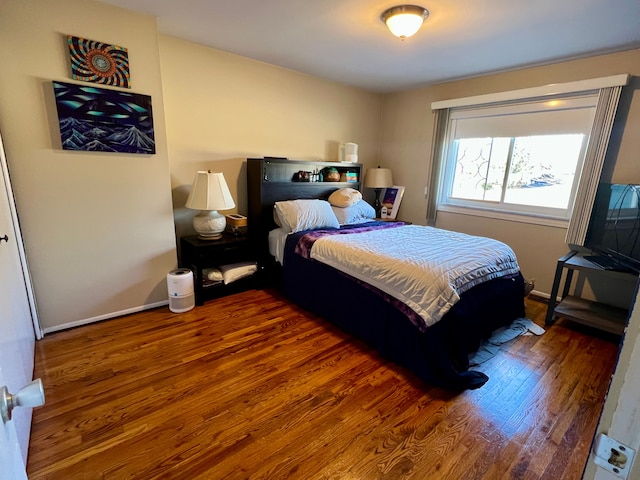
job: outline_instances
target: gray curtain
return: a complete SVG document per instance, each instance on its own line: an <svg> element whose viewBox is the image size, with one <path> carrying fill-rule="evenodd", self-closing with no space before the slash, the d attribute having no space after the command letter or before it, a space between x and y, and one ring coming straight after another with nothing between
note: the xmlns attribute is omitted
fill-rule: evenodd
<svg viewBox="0 0 640 480"><path fill-rule="evenodd" d="M593 125L589 140L573 209L566 236L566 244L583 247L585 240L597 189L600 179L607 149L622 88L621 86L600 89Z"/></svg>
<svg viewBox="0 0 640 480"><path fill-rule="evenodd" d="M442 167L444 164L444 156L446 152L446 145L447 131L449 123L449 108L435 110L435 116L432 140L432 147L430 163L429 180L429 188L427 194L427 200L426 223L430 226L435 226L437 213L437 200L439 189Z"/></svg>

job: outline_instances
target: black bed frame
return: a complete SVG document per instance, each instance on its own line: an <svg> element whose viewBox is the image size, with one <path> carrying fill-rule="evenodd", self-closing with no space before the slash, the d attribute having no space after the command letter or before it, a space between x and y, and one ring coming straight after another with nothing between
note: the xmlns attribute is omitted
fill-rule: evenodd
<svg viewBox="0 0 640 480"><path fill-rule="evenodd" d="M480 371L469 371L468 355L476 350L482 340L489 337L492 331L524 316L524 281L521 275L485 282L462 294L461 299L442 319L423 333L380 291L326 265L301 257L293 252L298 234L289 235L285 255L285 268L281 269L281 289L291 301L331 322L372 346L385 358L405 368L428 384L454 390L478 388L487 382L488 377ZM276 226L273 220L273 204L277 201L305 198L328 198L331 192L344 186L359 188L363 172L360 164L330 164L267 159L248 159L249 233L263 259L263 264L276 267L268 251L267 233ZM357 170L359 184L323 183L302 185L290 180L295 172L303 168L323 168L327 165Z"/></svg>
<svg viewBox="0 0 640 480"><path fill-rule="evenodd" d="M249 236L255 249L259 253L264 265L269 265L270 259L267 240L269 231L277 227L273 219L273 204L278 201L298 199L327 199L332 192L339 188L350 187L360 191L364 172L362 164L352 163L337 163L290 160L281 158L265 157L266 158L247 158L248 219ZM326 168L335 168L340 173L356 173L357 182L325 182L297 181L299 171L311 172L324 170Z"/></svg>

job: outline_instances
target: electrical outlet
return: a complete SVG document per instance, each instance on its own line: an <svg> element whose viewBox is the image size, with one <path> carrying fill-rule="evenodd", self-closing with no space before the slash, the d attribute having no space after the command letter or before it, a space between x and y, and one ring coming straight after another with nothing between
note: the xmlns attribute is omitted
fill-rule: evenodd
<svg viewBox="0 0 640 480"><path fill-rule="evenodd" d="M635 450L630 447L619 442L611 438L604 434L600 434L597 440L594 452L594 460L596 464L622 479L626 479L631 468L635 454Z"/></svg>

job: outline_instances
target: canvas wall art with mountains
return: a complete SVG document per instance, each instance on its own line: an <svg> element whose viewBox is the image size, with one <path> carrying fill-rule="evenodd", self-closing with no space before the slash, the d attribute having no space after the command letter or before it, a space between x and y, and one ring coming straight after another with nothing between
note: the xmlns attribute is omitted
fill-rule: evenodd
<svg viewBox="0 0 640 480"><path fill-rule="evenodd" d="M146 95L53 81L53 86L58 116L62 146L66 150L74 150L146 154L155 154L155 144L151 97Z"/></svg>

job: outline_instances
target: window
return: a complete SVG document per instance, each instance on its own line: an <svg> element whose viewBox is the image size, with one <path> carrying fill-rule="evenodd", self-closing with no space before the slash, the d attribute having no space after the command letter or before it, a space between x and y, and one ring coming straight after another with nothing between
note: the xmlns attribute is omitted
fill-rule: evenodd
<svg viewBox="0 0 640 480"><path fill-rule="evenodd" d="M569 217L566 240L569 245L577 246L584 245L592 209L603 166L620 96L623 86L628 84L630 76L625 74L482 95L434 102L430 106L435 113L426 217L427 224L435 226L437 210L464 208L468 212L471 207L480 215L500 217L503 209L508 219L513 216L510 212L519 213L519 218L532 223L568 224L563 218ZM550 208L545 195L532 194L538 201L526 200L514 201L513 190L508 197L509 178L500 185L501 200L491 202L483 198L474 200L455 197L453 186L460 145L469 139L491 139L492 147L495 139L508 138L510 143L523 145L526 137L546 137L550 146L552 136L558 136L557 140L567 141L567 151L570 152L569 139L571 135L582 135L581 150L573 175L573 185L568 201L570 206L564 212L557 207L561 202L560 197L551 201L552 216L560 219L547 220L535 215L537 207ZM516 168L523 169L525 165L515 166L520 159L511 152L503 168L505 173L512 174L511 181L517 176ZM552 171L560 175L559 162L569 171L568 155L561 154L551 163ZM576 129L581 112L592 116L591 129ZM597 97L597 103L592 113L589 97ZM537 156L547 163L550 157L542 153ZM456 202L469 202L466 206L456 207ZM534 192L547 184L532 187ZM488 186L490 178L487 171L485 178ZM581 94L585 104L579 104ZM539 142L531 138L530 144ZM543 183L550 177L542 177Z"/></svg>
<svg viewBox="0 0 640 480"><path fill-rule="evenodd" d="M503 213L568 220L571 213L598 99L597 91L578 95L567 95L470 107L452 108L449 113L449 122L445 139L445 159L443 180L440 186L439 209L470 208Z"/></svg>

